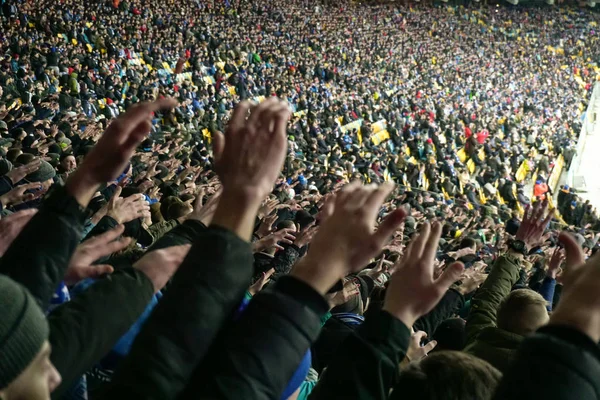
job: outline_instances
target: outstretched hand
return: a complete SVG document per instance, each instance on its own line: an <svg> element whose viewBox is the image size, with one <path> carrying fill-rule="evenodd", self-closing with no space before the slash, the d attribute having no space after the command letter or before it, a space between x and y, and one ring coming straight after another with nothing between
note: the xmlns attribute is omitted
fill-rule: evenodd
<svg viewBox="0 0 600 400"><path fill-rule="evenodd" d="M458 262L450 265L446 268L439 278L434 278L434 262L442 229L441 223L437 222L431 227L429 223L425 221L419 233L412 241L408 247L404 256L396 265L396 270L392 276L387 291L383 309L401 321L410 328L417 319L426 314L434 308L452 284L459 279L464 268L463 264Z"/></svg>
<svg viewBox="0 0 600 400"><path fill-rule="evenodd" d="M129 108L126 113L113 120L81 165L69 178L66 184L67 191L83 206L87 206L100 184L112 181L122 173L136 148L150 132L152 114L158 111L172 108L177 104L175 99L161 99L154 102L140 103Z"/></svg>
<svg viewBox="0 0 600 400"><path fill-rule="evenodd" d="M103 275L113 273L113 267L105 264L92 264L99 259L108 256L125 248L130 244L131 238L120 237L124 230L124 225L119 225L114 228L82 243L77 247L70 261L64 277L64 280L67 285L73 285L84 279L91 278L97 278Z"/></svg>
<svg viewBox="0 0 600 400"><path fill-rule="evenodd" d="M517 240L523 241L527 246L530 249L540 244L545 230L552 219L555 211L553 210L548 211L548 204L547 200L542 202L536 202L532 207L528 205L518 230L515 236Z"/></svg>
<svg viewBox="0 0 600 400"><path fill-rule="evenodd" d="M299 262L291 273L298 278L305 281L323 295L339 280L350 273L359 271L367 265L369 260L378 254L405 217L404 209L398 209L387 215L376 230L376 221L381 205L392 190L394 184L386 183L378 187L374 185L363 186L357 182L353 182L342 189L336 196L334 202L327 204L331 209L331 214L321 222L319 229L311 243L307 256Z"/></svg>

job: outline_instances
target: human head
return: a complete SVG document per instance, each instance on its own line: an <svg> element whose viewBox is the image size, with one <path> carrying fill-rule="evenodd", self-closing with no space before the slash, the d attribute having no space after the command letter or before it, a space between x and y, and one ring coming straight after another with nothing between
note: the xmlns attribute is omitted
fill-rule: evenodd
<svg viewBox="0 0 600 400"><path fill-rule="evenodd" d="M540 294L530 289L518 289L513 291L503 300L498 309L497 316L497 324L498 328L514 333L525 336L529 335L548 322L549 318L546 308L547 302Z"/></svg>
<svg viewBox="0 0 600 400"><path fill-rule="evenodd" d="M77 165L75 157L71 154L66 154L61 156L60 164L64 171L70 172L76 169Z"/></svg>
<svg viewBox="0 0 600 400"><path fill-rule="evenodd" d="M7 277L0 275L0 304L2 315L0 322L0 354L2 354L2 363L0 363L0 397L4 400L44 400L50 398L50 393L61 383L61 378L49 359L51 349L48 340L49 330L45 317L33 298L25 288Z"/></svg>
<svg viewBox="0 0 600 400"><path fill-rule="evenodd" d="M412 363L400 373L400 377L395 390L390 397L390 400L413 397L425 400L440 400L444 399L463 400L475 399L482 400L491 399L502 376L500 372L489 363L467 353L455 351L441 351L443 352L432 353L419 362Z"/></svg>

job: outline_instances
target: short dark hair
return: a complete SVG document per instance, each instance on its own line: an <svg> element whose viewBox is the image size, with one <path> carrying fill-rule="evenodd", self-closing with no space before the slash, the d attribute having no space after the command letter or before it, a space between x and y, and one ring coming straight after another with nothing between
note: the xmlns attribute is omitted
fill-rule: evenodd
<svg viewBox="0 0 600 400"><path fill-rule="evenodd" d="M530 289L518 289L513 291L502 300L497 312L497 324L498 328L524 336L530 335L534 332L542 325L547 322L547 313L546 309L547 301L538 293Z"/></svg>
<svg viewBox="0 0 600 400"><path fill-rule="evenodd" d="M442 351L429 355L419 362L410 363L407 368L401 371L399 379L389 400L397 400L403 398L417 398L425 400L443 400L447 399L460 400L469 400L473 399L482 400L491 399L501 378L502 374L488 362L466 353L455 351Z"/></svg>

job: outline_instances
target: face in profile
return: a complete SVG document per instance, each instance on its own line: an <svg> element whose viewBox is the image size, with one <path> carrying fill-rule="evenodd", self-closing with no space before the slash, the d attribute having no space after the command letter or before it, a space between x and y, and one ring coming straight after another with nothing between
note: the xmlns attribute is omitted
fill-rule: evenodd
<svg viewBox="0 0 600 400"><path fill-rule="evenodd" d="M49 400L51 392L58 387L61 382L61 376L50 361L51 347L48 341L45 341L37 355L23 372L5 389L0 391L0 397L4 400Z"/></svg>

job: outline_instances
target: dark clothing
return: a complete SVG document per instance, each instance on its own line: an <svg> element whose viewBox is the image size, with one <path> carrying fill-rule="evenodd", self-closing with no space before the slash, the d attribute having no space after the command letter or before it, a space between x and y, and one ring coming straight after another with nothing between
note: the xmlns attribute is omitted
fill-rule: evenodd
<svg viewBox="0 0 600 400"><path fill-rule="evenodd" d="M182 399L278 399L317 335L321 326L321 318L327 313L329 306L323 297L307 284L290 276L280 278L271 289L263 290L254 297L239 319L226 328L212 346L208 355L195 372Z"/></svg>
<svg viewBox="0 0 600 400"><path fill-rule="evenodd" d="M516 356L516 361L507 369L494 397L494 400L528 400L532 399L561 400L582 399L591 400L600 398L600 351L597 344L584 334L569 327L557 326L550 325L542 328L534 335L525 339Z"/></svg>
<svg viewBox="0 0 600 400"><path fill-rule="evenodd" d="M188 255L180 267L164 297L158 304L135 341L128 356L123 360L101 398L175 399L183 390L198 363L203 359L223 324L239 305L250 282L251 275L252 255L250 245L225 229L212 226L198 235ZM164 236L187 224L184 223Z"/></svg>
<svg viewBox="0 0 600 400"><path fill-rule="evenodd" d="M465 351L487 361L502 372L506 371L511 362L523 337L496 327L496 313L501 302L510 292L515 283L519 280L519 265L516 259L508 255L502 255L496 261L488 277L471 301L471 308L466 325L467 343Z"/></svg>
<svg viewBox="0 0 600 400"><path fill-rule="evenodd" d="M309 397L310 400L327 399L342 399L346 400L357 399L388 399L390 390L396 382L400 362L404 359L411 335L410 331L401 321L384 311L370 315L362 325L346 338Z"/></svg>

